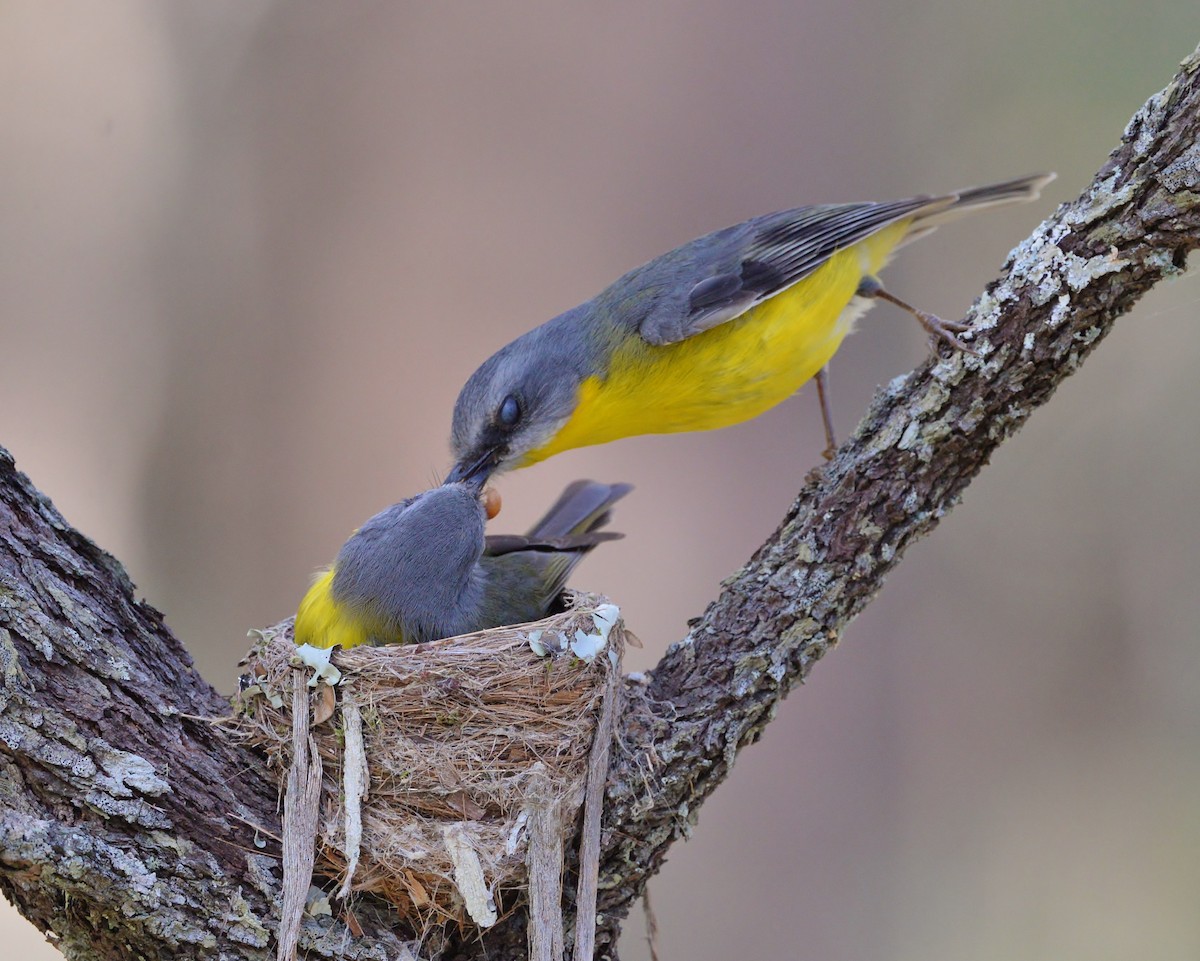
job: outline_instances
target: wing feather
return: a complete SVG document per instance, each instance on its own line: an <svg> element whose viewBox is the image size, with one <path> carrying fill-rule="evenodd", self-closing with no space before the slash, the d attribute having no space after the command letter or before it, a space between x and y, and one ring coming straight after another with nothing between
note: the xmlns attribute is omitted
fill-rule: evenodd
<svg viewBox="0 0 1200 961"><path fill-rule="evenodd" d="M897 201L806 206L759 217L692 241L625 275L600 296L609 310L651 345L673 344L733 319L814 273L835 254L900 220L910 220L910 231L899 243L924 235L940 224L972 210L1035 199L1054 174L1040 174L937 196L920 196Z"/></svg>
<svg viewBox="0 0 1200 961"><path fill-rule="evenodd" d="M952 198L936 201L929 198L913 198L908 200L882 204L850 204L800 208L763 218L749 234L731 270L702 278L689 290L684 308L684 322L678 329L682 339L736 318L757 304L777 294L813 273L837 252L858 242L886 226L932 204L953 202Z"/></svg>

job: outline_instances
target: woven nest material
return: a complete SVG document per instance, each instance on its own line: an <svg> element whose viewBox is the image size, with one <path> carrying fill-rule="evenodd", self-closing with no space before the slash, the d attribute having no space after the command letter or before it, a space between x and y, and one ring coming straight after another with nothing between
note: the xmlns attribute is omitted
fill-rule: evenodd
<svg viewBox="0 0 1200 961"><path fill-rule="evenodd" d="M323 683L309 699L316 712L311 730L323 770L317 834L316 873L345 882L348 864L353 876L342 890L368 892L386 898L413 924L422 928L435 921L481 922L463 873L479 875L498 912L511 909L526 881L530 826L539 811L554 811L561 834L571 837L584 793L597 718L611 678L619 677L624 634L619 618L610 629L603 619L617 610L595 595L568 595L568 610L536 624L499 629L418 645L336 650L331 661L342 674L335 689L338 709L329 714L333 693ZM246 659L254 685L238 697L237 734L265 751L284 788L293 752L292 692L297 668L290 620L263 632ZM361 854L347 834L347 782L346 742L354 706L360 713L369 785L361 806Z"/></svg>

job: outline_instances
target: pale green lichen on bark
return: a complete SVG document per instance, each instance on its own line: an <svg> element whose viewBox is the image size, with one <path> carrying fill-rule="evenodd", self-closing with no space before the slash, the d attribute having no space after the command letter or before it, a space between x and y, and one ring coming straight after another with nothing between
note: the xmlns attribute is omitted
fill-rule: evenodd
<svg viewBox="0 0 1200 961"><path fill-rule="evenodd" d="M266 948L270 943L270 933L251 909L239 886L233 893L230 900L230 910L226 917L232 924L231 937L243 944Z"/></svg>
<svg viewBox="0 0 1200 961"><path fill-rule="evenodd" d="M10 631L5 628L0 628L0 713L7 705L9 696L16 692L30 693L28 677L21 666L19 654Z"/></svg>
<svg viewBox="0 0 1200 961"><path fill-rule="evenodd" d="M115 797L122 798L133 797L135 792L143 795L154 796L165 794L169 789L169 784L157 774L152 764L138 755L114 748L102 739L95 739L90 746L91 754L106 774L97 781Z"/></svg>

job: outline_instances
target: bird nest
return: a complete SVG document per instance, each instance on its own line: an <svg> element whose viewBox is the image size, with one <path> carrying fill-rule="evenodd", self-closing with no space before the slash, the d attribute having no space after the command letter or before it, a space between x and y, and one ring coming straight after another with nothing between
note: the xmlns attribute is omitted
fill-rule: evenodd
<svg viewBox="0 0 1200 961"><path fill-rule="evenodd" d="M593 595L567 595L568 609L536 624L497 629L423 644L335 650L323 680L297 658L289 621L262 632L246 660L249 683L237 697L236 732L265 752L286 793L284 827L285 888L289 869L289 832L309 833L307 871L303 841L292 844L292 874L301 876L301 905L313 871L341 882L340 897L363 891L388 899L419 931L438 921L474 922L486 927L520 901L522 891L559 903L563 841L572 836L584 797L594 740L605 752L611 735L595 738L601 714L611 718L625 635L616 607ZM311 825L298 829L293 808L312 798ZM531 876L529 864L548 858L560 875Z"/></svg>

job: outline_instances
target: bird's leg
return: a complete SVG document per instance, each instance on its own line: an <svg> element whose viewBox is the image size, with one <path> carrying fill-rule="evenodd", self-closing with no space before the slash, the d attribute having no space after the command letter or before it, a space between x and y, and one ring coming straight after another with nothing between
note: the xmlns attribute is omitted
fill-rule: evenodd
<svg viewBox="0 0 1200 961"><path fill-rule="evenodd" d="M827 460L832 460L837 446L827 391L828 366L824 366L816 373L815 378L826 437L826 446L822 456Z"/></svg>
<svg viewBox="0 0 1200 961"><path fill-rule="evenodd" d="M942 341L957 349L978 357L978 351L955 335L971 329L968 324L943 320L935 315L912 306L893 295L884 288L877 278L868 276L861 281L856 292L856 296L884 300L912 314L935 341Z"/></svg>

